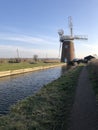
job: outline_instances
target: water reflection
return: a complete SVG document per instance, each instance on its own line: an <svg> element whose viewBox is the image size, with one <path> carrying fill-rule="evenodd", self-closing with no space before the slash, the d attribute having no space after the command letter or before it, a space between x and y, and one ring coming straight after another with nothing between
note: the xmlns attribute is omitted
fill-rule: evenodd
<svg viewBox="0 0 98 130"><path fill-rule="evenodd" d="M56 67L58 68L54 68L46 70L33 72L19 75L15 76L6 77L2 78L0 78L0 114L4 114L8 112L10 106L20 100L37 92L42 86L51 82L61 76L66 71L66 67Z"/></svg>
<svg viewBox="0 0 98 130"><path fill-rule="evenodd" d="M62 75L68 72L68 69L69 71L72 67L73 69L73 66L67 65L66 66L62 66L61 69L61 75Z"/></svg>

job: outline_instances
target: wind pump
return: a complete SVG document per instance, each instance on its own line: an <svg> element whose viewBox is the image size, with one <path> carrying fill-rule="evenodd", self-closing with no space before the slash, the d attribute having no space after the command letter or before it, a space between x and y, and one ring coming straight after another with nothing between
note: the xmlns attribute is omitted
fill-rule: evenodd
<svg viewBox="0 0 98 130"><path fill-rule="evenodd" d="M62 46L61 57L61 62L66 62L67 63L73 60L75 57L74 42L72 41L77 40L88 40L87 36L81 35L73 35L73 25L71 15L68 19L69 23L70 33L70 35L64 35L64 33L63 29L60 29L58 32L60 39L60 45L59 52L59 54Z"/></svg>

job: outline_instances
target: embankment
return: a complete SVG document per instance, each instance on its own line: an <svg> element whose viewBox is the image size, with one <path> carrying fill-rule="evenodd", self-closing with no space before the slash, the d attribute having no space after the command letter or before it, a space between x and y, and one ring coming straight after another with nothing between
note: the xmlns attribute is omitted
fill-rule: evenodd
<svg viewBox="0 0 98 130"><path fill-rule="evenodd" d="M74 99L77 82L82 66L79 66L75 68L68 71L69 72L65 74L60 77L60 78L45 86L36 94L33 96L31 96L22 101L21 101L11 108L11 112L8 115L0 117L0 130L65 130L67 129L68 119L72 106Z"/></svg>
<svg viewBox="0 0 98 130"><path fill-rule="evenodd" d="M0 79L2 77L14 75L25 73L30 72L41 70L47 69L51 68L65 65L65 63L61 63L63 64L52 65L46 66L42 66L30 68L27 68L15 70L4 71L0 71Z"/></svg>
<svg viewBox="0 0 98 130"><path fill-rule="evenodd" d="M98 102L98 59L94 59L96 60L91 60L93 61L89 62L88 67L89 73L89 77L93 87L96 97L97 104Z"/></svg>

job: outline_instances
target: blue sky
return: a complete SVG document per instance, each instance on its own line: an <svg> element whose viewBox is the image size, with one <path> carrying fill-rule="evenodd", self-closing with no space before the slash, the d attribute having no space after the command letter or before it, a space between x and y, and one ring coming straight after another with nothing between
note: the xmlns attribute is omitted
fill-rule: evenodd
<svg viewBox="0 0 98 130"><path fill-rule="evenodd" d="M98 0L0 0L0 57L16 57L17 55L17 49L18 47L20 57L33 57L34 54L36 54L40 57L54 57L58 58L59 54L59 37L57 33L59 29L64 29L65 35L69 34L68 20L68 16L72 16L73 22L73 27L74 35L88 35L88 41L78 41L74 40L75 47L75 51L76 57L80 57L81 58L87 55L92 54L96 54L98 55L98 23Z"/></svg>

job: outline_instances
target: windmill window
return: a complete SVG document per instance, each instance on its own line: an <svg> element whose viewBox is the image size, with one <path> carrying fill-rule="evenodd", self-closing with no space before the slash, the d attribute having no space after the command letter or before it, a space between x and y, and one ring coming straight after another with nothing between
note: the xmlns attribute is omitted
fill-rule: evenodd
<svg viewBox="0 0 98 130"><path fill-rule="evenodd" d="M68 48L68 45L65 45L65 48Z"/></svg>

